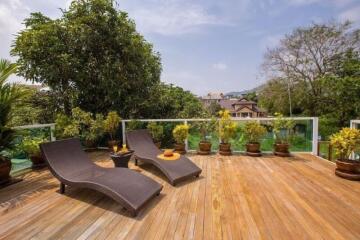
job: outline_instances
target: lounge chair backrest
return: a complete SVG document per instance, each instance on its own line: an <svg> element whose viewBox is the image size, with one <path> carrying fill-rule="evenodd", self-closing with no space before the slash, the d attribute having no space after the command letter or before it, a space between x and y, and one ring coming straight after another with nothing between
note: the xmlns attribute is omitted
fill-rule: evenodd
<svg viewBox="0 0 360 240"><path fill-rule="evenodd" d="M68 139L54 142L45 143L40 145L41 150L51 170L57 174L63 177L70 176L74 176L77 172L91 168L96 165L91 161L83 150L79 139Z"/></svg>
<svg viewBox="0 0 360 240"><path fill-rule="evenodd" d="M154 143L152 138L148 130L144 129L140 129L142 130L136 130L127 132L126 135L127 144L129 145L130 149L134 150L137 154L142 154L142 153L146 154L151 153L157 153L160 151L156 146Z"/></svg>

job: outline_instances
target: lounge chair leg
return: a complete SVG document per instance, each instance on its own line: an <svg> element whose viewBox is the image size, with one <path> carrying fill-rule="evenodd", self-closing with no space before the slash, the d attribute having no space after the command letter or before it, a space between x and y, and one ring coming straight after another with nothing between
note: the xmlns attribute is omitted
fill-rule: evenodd
<svg viewBox="0 0 360 240"><path fill-rule="evenodd" d="M65 193L65 184L61 183L60 184L60 193L63 194Z"/></svg>
<svg viewBox="0 0 360 240"><path fill-rule="evenodd" d="M196 174L196 178L199 178L200 174L198 174L197 176Z"/></svg>
<svg viewBox="0 0 360 240"><path fill-rule="evenodd" d="M138 166L138 161L135 157L135 166Z"/></svg>

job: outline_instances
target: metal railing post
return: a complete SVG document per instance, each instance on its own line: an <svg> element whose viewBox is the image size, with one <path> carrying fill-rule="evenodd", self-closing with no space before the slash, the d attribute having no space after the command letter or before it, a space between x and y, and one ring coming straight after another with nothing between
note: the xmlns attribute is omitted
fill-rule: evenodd
<svg viewBox="0 0 360 240"><path fill-rule="evenodd" d="M188 151L188 136L185 140L185 150ZM188 125L188 123L186 119L184 122L185 125Z"/></svg>
<svg viewBox="0 0 360 240"><path fill-rule="evenodd" d="M315 117L312 119L313 123L313 134L312 139L313 137L312 142L312 154L316 156L318 155L318 123L319 125L318 121L318 117Z"/></svg>
<svg viewBox="0 0 360 240"><path fill-rule="evenodd" d="M56 141L55 132L55 124L51 126L50 127L50 141Z"/></svg>
<svg viewBox="0 0 360 240"><path fill-rule="evenodd" d="M126 133L125 135L126 127L126 123L123 119L121 122L122 126L122 144L126 144Z"/></svg>

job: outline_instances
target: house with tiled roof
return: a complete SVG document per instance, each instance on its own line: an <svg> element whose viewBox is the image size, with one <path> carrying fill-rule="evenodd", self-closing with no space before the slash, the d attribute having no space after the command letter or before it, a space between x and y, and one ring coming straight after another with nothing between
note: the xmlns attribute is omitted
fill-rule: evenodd
<svg viewBox="0 0 360 240"><path fill-rule="evenodd" d="M232 117L250 118L259 117L266 117L267 115L266 111L258 107L256 102L247 100L246 98L242 98L238 99L223 99L219 101L219 105L222 106L220 107L229 111Z"/></svg>

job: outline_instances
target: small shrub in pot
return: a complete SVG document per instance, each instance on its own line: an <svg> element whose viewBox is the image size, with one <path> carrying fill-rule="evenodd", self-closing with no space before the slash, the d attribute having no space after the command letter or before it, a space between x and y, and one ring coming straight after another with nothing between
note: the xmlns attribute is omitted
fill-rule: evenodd
<svg viewBox="0 0 360 240"><path fill-rule="evenodd" d="M279 113L275 113L276 118L273 123L273 131L275 135L274 154L280 156L285 157L290 156L289 148L290 146L290 140L293 134L293 129L295 125L295 122L291 119L284 118L284 116L283 115Z"/></svg>
<svg viewBox="0 0 360 240"><path fill-rule="evenodd" d="M221 140L219 148L219 153L222 155L231 155L232 153L230 140L235 137L236 133L237 126L236 125L231 119L231 118L230 114L228 110L223 110L225 111L220 111L219 114L220 119L218 121L217 127L217 131Z"/></svg>
<svg viewBox="0 0 360 240"><path fill-rule="evenodd" d="M177 125L173 130L173 136L176 142L175 147L175 152L182 154L184 154L186 153L185 146L185 141L188 137L189 131L189 125L185 124L179 124L181 125Z"/></svg>
<svg viewBox="0 0 360 240"><path fill-rule="evenodd" d="M336 175L345 178L352 180L360 180L360 161L355 159L351 159L355 149L357 145L360 145L360 130L348 128L344 128L338 132L332 135L330 139L331 144L335 149L337 158L336 163L337 167L335 171Z"/></svg>
<svg viewBox="0 0 360 240"><path fill-rule="evenodd" d="M164 130L162 125L158 124L155 122L150 122L149 124L148 122L147 128L149 131L152 137L155 144L158 148L161 148L161 140L164 135Z"/></svg>
<svg viewBox="0 0 360 240"><path fill-rule="evenodd" d="M262 137L267 133L266 128L256 121L248 121L250 122L246 122L243 130L247 144L246 145L246 153L251 156L261 156L260 145L260 141Z"/></svg>

